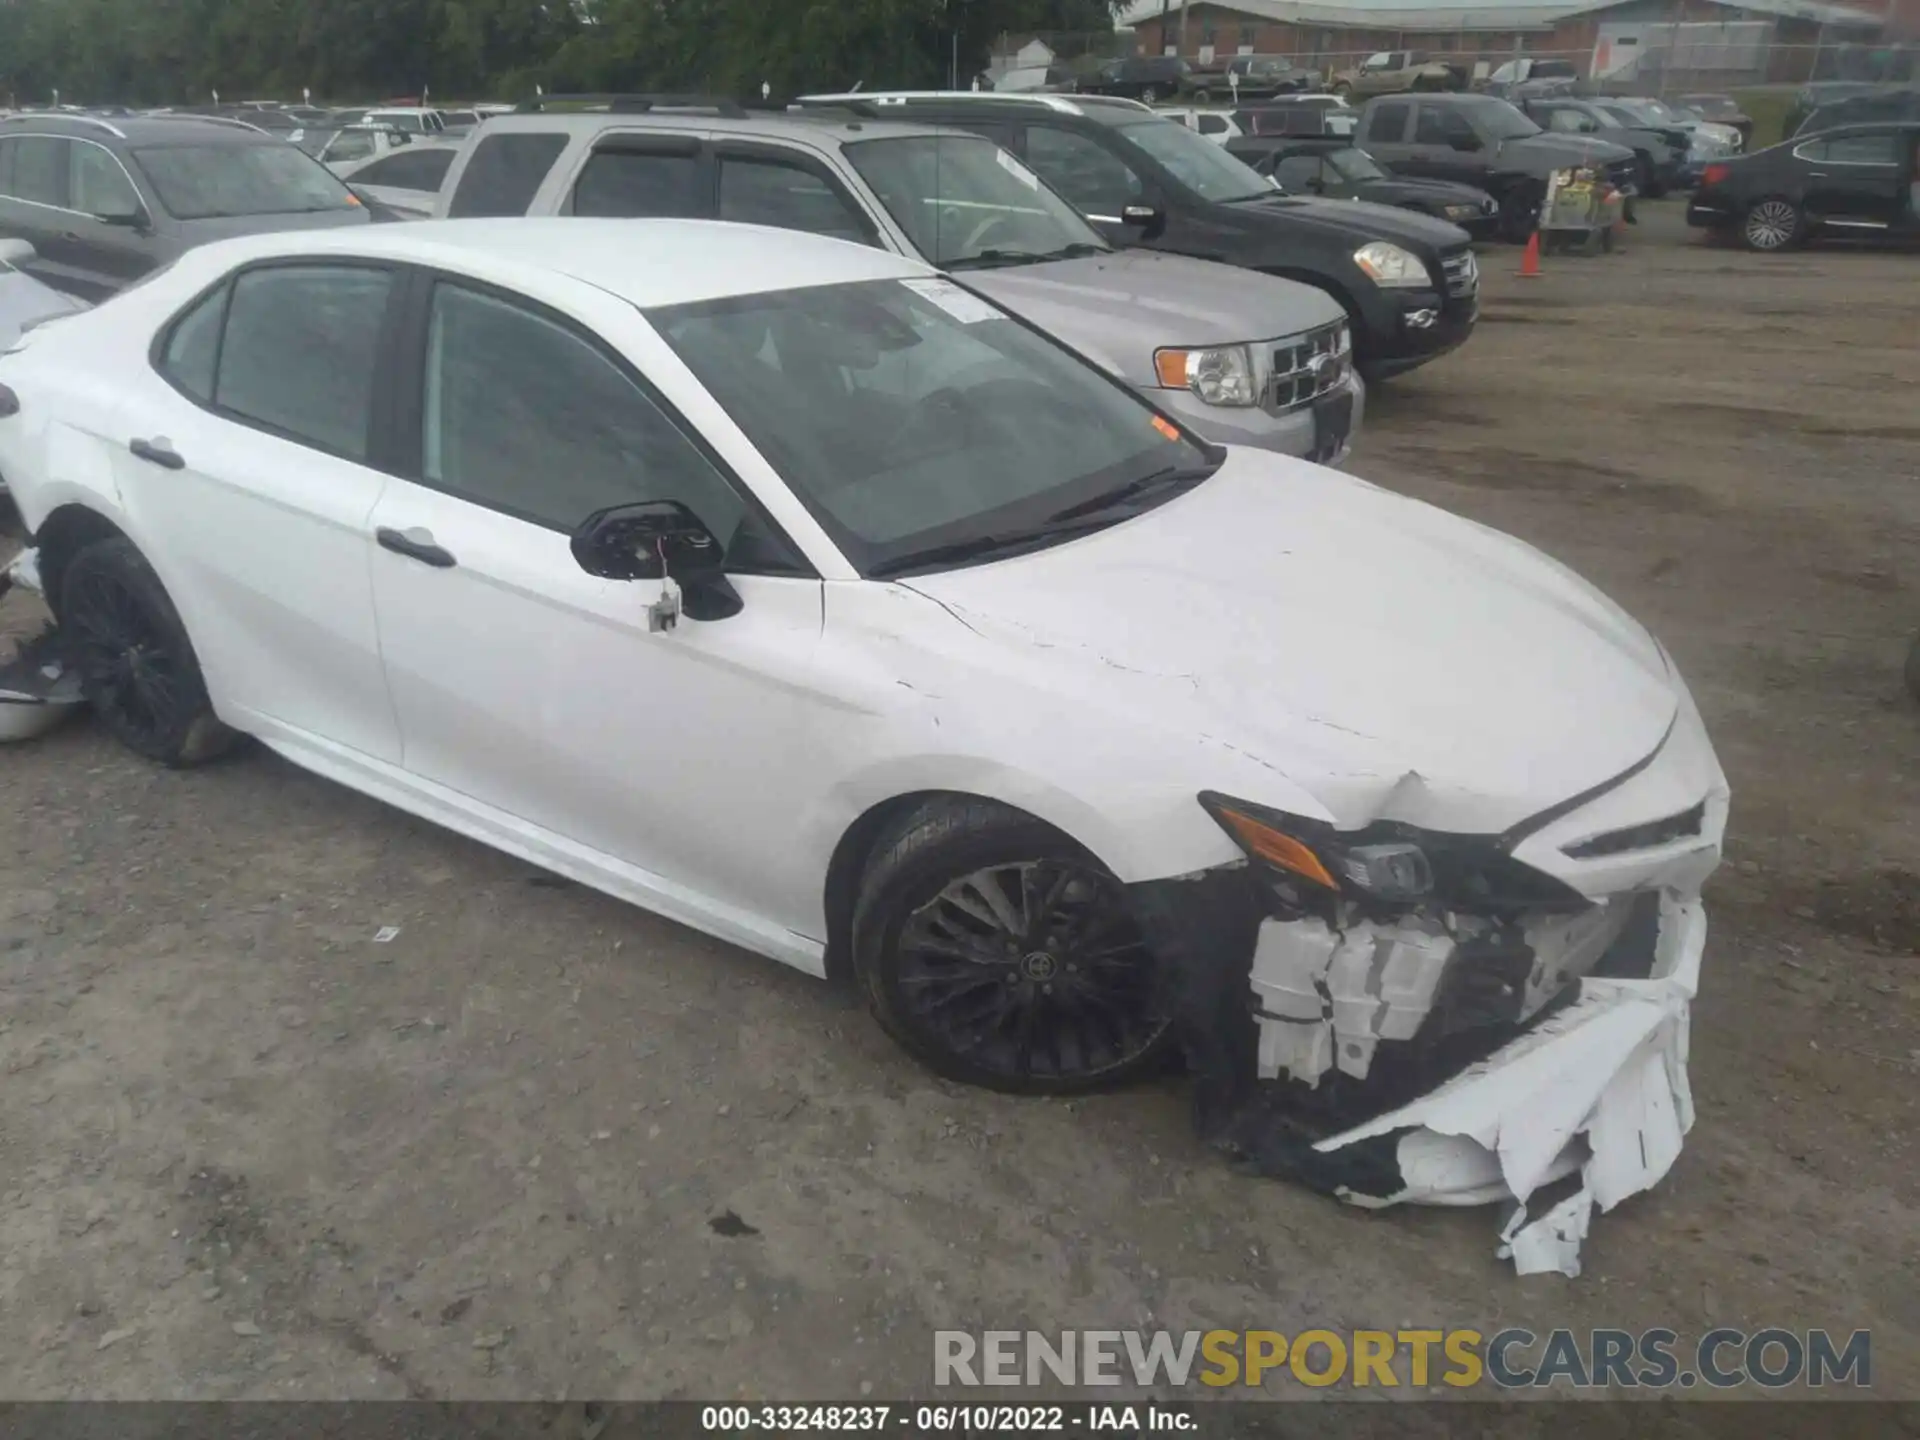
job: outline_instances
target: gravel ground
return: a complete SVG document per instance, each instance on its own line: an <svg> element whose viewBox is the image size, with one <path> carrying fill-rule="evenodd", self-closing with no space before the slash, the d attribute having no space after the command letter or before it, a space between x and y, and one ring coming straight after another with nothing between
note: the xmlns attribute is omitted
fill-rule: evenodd
<svg viewBox="0 0 1920 1440"><path fill-rule="evenodd" d="M1913 257L1831 249L1767 258L1695 243L1672 203L1652 207L1620 256L1552 262L1544 279L1516 280L1517 251L1487 253L1483 326L1460 354L1375 392L1355 471L1524 536L1593 578L1660 633L1693 683L1734 787L1733 819L1693 1038L1698 1124L1669 1180L1596 1223L1582 1279L1517 1278L1494 1256L1492 1211L1363 1213L1228 1169L1189 1136L1182 1080L1069 1104L963 1092L922 1073L830 988L487 851L253 751L194 774L153 769L82 722L0 757L9 820L0 840L0 1395L24 1397L924 1397L936 1327L1668 1326L1689 1337L1715 1325L1872 1328L1876 1393L1920 1398L1920 1173L1915 1147L1920 1018L1920 711L1899 689L1899 662L1920 621L1920 287Z"/></svg>

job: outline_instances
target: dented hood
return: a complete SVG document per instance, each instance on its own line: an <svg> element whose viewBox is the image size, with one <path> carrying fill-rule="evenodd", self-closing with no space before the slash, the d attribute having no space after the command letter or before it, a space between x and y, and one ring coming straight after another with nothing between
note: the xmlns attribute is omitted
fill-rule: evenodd
<svg viewBox="0 0 1920 1440"><path fill-rule="evenodd" d="M1005 561L912 579L911 587L945 604L1034 682L1071 692L1105 714L1164 733L1160 743L1221 744L1279 772L1313 796L1343 829L1385 818L1464 833L1494 833L1623 773L1659 746L1677 715L1680 692L1658 645L1639 624L1565 567L1511 537L1328 469L1264 452L1236 449L1214 477L1170 503L1082 539Z"/></svg>

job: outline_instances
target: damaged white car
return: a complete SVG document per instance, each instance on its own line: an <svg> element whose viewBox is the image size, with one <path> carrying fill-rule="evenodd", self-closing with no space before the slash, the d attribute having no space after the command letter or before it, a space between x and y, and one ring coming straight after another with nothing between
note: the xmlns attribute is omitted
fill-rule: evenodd
<svg viewBox="0 0 1920 1440"><path fill-rule="evenodd" d="M1517 1198L1578 1169L1582 1188L1507 1239L1522 1268L1570 1268L1588 1214L1659 1178L1689 1122L1684 1043L1705 928L1698 889L1718 858L1727 788L1686 686L1648 632L1563 567L1513 539L1323 467L1205 442L1057 342L913 260L800 234L694 222L527 220L258 236L196 249L165 275L0 357L0 468L13 479L51 605L103 723L137 751L169 764L209 759L243 731L297 763L563 874L811 972L854 977L893 1036L941 1074L1010 1090L1067 1092L1143 1074L1179 1049L1195 1073L1203 1133L1255 1165L1367 1204Z"/></svg>

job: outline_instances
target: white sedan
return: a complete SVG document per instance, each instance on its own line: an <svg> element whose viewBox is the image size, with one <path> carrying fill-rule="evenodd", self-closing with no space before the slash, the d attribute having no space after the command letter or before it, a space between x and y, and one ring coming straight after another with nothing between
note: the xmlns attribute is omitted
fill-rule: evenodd
<svg viewBox="0 0 1920 1440"><path fill-rule="evenodd" d="M854 977L899 1042L946 1076L1021 1091L1070 1091L1143 1073L1178 1046L1199 1076L1202 1125L1261 1164L1371 1203L1518 1194L1580 1163L1602 1208L1664 1173L1686 1124L1684 1028L1705 929L1698 889L1718 859L1727 788L1688 691L1657 641L1587 584L1521 542L1320 466L1204 442L1062 345L911 259L808 235L694 221L467 221L255 236L206 246L94 312L33 332L0 362L0 459L38 546L40 575L105 727L141 754L174 766L210 759L244 733L308 768L553 870L810 972ZM1524 1265L1564 1262L1540 1232L1510 1239ZM1315 1116L1317 1147L1279 1113Z"/></svg>

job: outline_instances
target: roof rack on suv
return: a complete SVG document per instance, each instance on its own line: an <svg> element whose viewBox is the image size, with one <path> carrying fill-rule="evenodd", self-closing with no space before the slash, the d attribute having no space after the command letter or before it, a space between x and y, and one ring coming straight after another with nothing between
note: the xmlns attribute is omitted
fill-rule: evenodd
<svg viewBox="0 0 1920 1440"><path fill-rule="evenodd" d="M729 98L687 94L584 93L580 94L546 94L514 106L516 113L536 113L545 111L554 104L604 106L611 113L645 113L655 109L708 110L727 118L744 118L749 108L779 108L770 103L764 106Z"/></svg>
<svg viewBox="0 0 1920 1440"><path fill-rule="evenodd" d="M902 90L898 91L849 92L800 96L795 103L806 108L826 106L856 106L877 107L903 105L916 100L1016 103L1039 106L1063 113L1083 113L1074 98L1056 94L1010 93L983 91Z"/></svg>
<svg viewBox="0 0 1920 1440"><path fill-rule="evenodd" d="M89 125L105 131L119 139L127 138L125 133L119 126L99 117L66 111L23 111L5 117L0 123L11 123L23 121L45 122L49 119Z"/></svg>
<svg viewBox="0 0 1920 1440"><path fill-rule="evenodd" d="M169 118L221 125L230 128L237 128L259 134L270 133L262 127L234 117L202 114L180 114Z"/></svg>

